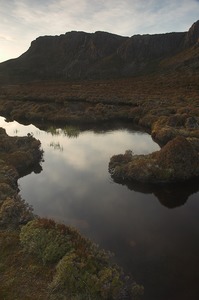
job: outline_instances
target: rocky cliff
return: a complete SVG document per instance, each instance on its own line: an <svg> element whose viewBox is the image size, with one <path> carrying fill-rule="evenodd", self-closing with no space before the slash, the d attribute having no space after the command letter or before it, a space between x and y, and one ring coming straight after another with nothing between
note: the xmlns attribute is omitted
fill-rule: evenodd
<svg viewBox="0 0 199 300"><path fill-rule="evenodd" d="M13 59L0 64L0 81L16 81L37 80L42 79L46 80L51 79L84 79L129 77L130 76L149 73L159 71L161 62L166 58L170 58L190 48L198 46L199 36L199 20L191 26L188 32L159 34L151 35L135 35L131 37L124 37L117 35L99 31L94 33L89 33L73 31L59 36L46 36L40 37L33 41L29 49L17 59ZM183 65L183 59L181 59L181 65Z"/></svg>

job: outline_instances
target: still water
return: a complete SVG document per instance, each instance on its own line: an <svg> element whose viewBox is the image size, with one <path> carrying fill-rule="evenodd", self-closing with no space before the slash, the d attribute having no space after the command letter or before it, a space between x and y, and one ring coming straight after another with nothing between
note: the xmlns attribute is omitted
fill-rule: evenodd
<svg viewBox="0 0 199 300"><path fill-rule="evenodd" d="M40 130L32 125L25 126L15 122L7 123L1 116L0 126L5 128L8 134L22 136L32 132L34 137L40 140L44 154L44 161L42 165L42 171L38 174L33 173L24 177L19 180L19 185L22 197L33 206L35 213L41 216L49 217L76 227L84 234L102 247L115 253L115 261L123 267L125 271L131 273L137 281L145 286L145 300L197 300L199 293L199 201L198 182L170 187L158 187L134 184L127 186L113 182L108 172L108 165L110 157L115 154L123 153L129 148L136 154L145 154L158 150L159 146L153 142L148 134L124 128L113 130L87 130L81 131L70 127L63 129L50 128L48 132Z"/></svg>

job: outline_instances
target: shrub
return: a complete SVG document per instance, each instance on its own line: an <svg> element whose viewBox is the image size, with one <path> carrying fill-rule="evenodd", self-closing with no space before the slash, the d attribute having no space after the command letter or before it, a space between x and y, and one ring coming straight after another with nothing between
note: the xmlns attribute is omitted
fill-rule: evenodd
<svg viewBox="0 0 199 300"><path fill-rule="evenodd" d="M0 227L9 229L16 228L21 224L25 224L31 220L34 216L32 210L32 209L25 201L21 199L21 197L17 195L17 196L11 198L7 198L2 204L0 208Z"/></svg>
<svg viewBox="0 0 199 300"><path fill-rule="evenodd" d="M67 252L71 250L72 246L71 245L70 236L62 232L61 231L54 221L49 220L45 219L38 219L31 221L21 229L20 238L21 243L23 246L25 251L36 255L40 259L41 259L44 264L48 263L54 263L59 261Z"/></svg>
<svg viewBox="0 0 199 300"><path fill-rule="evenodd" d="M8 183L4 182L0 182L0 203L7 198L10 197L14 196L14 195L16 192Z"/></svg>
<svg viewBox="0 0 199 300"><path fill-rule="evenodd" d="M143 287L138 285L128 277L125 277L121 269L116 265L112 265L110 259L110 253L100 249L94 243L86 243L85 251L79 251L80 245L75 249L64 256L59 262L56 267L56 272L50 287L52 293L55 297L55 299L66 299L60 295L68 295L70 299L77 299L81 300L88 299L102 299L117 300L125 298L126 299L139 299L139 297L143 292Z"/></svg>
<svg viewBox="0 0 199 300"><path fill-rule="evenodd" d="M26 151L16 151L14 152L9 154L8 158L7 156L7 161L16 168L19 173L20 173L25 169L31 165L32 165L34 161L33 162L33 158L31 154L32 153L30 153Z"/></svg>
<svg viewBox="0 0 199 300"><path fill-rule="evenodd" d="M56 273L54 277L53 281L51 285L51 289L54 293L59 292L64 292L71 297L74 296L81 296L80 299L115 299L120 294L120 290L122 286L122 282L120 279L120 272L116 268L112 268L108 266L104 262L100 264L95 254L97 253L91 253L87 256L80 256L74 251L63 257L56 267Z"/></svg>
<svg viewBox="0 0 199 300"><path fill-rule="evenodd" d="M132 280L124 276L118 266L110 264L110 253L100 249L89 240L81 236L76 230L64 225L55 223L53 220L45 219L36 219L31 221L22 228L20 235L20 241L24 248L28 253L36 255L44 264L49 263L57 263L56 270L50 287L50 299L76 299L81 300L86 299L113 299L117 300L122 299L121 295L128 296L124 299L133 299L134 293L137 296L142 288Z"/></svg>

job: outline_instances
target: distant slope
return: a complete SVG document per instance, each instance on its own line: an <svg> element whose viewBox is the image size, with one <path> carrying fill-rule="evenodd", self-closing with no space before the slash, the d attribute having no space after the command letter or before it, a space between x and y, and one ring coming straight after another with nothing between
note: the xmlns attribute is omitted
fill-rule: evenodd
<svg viewBox="0 0 199 300"><path fill-rule="evenodd" d="M135 35L131 37L125 37L100 31L93 33L78 32L74 31L58 36L46 36L40 37L33 41L29 49L18 58L6 61L0 64L0 83L7 82L13 83L34 80L49 80L92 79L101 79L127 77L155 72L161 72L168 69L183 68L185 61L189 61L188 66L197 70L198 66L199 32L199 20L191 26L188 32L159 34L151 35ZM183 53L190 53L185 55Z"/></svg>

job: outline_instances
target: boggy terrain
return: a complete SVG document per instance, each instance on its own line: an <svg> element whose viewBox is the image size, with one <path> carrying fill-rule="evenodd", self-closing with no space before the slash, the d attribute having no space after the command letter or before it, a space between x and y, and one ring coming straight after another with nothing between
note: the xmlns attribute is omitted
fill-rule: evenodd
<svg viewBox="0 0 199 300"><path fill-rule="evenodd" d="M164 75L154 75L123 79L88 81L58 82L41 82L17 85L1 86L0 95L0 113L10 119L20 120L37 124L37 126L44 127L47 122L58 124L78 124L85 125L117 121L123 121L140 126L152 135L152 137L162 148L159 152L146 156L134 156L128 151L123 155L115 156L110 160L109 169L114 180L123 179L154 183L167 183L187 180L199 175L198 153L199 149L199 73L191 74L186 70L183 74L174 72ZM190 165L190 158L194 158L194 163ZM182 147L185 151L179 151Z"/></svg>

